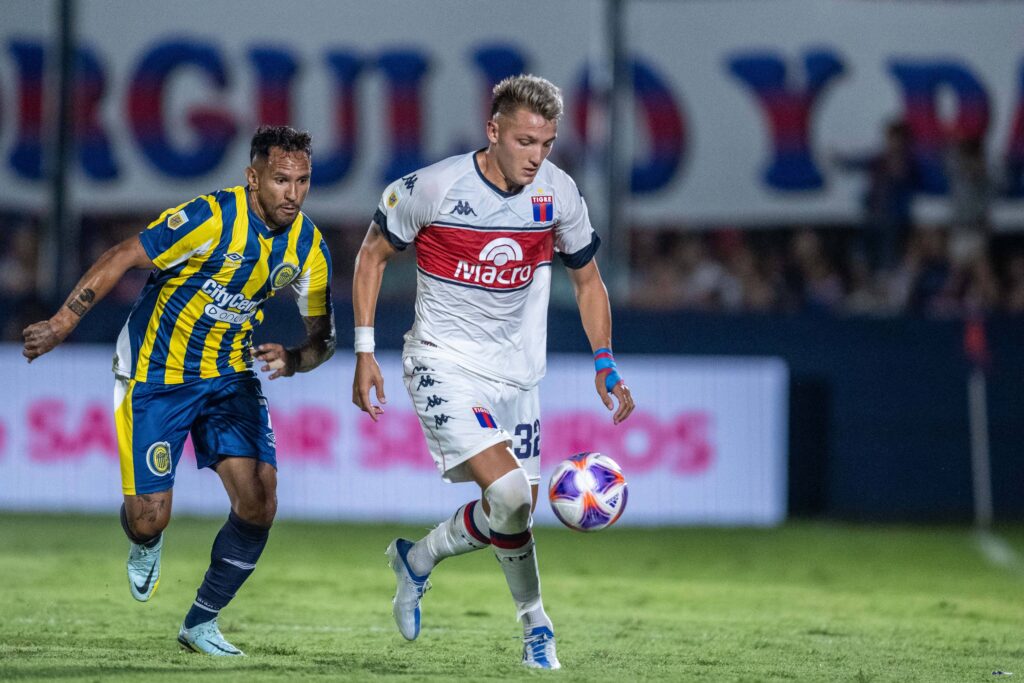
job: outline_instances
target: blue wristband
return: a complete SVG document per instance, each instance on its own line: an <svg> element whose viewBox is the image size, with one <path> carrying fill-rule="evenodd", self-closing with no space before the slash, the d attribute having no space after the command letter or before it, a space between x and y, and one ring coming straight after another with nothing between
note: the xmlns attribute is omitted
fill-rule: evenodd
<svg viewBox="0 0 1024 683"><path fill-rule="evenodd" d="M600 348L594 353L595 365L595 373L604 375L606 391L611 392L614 387L623 380L618 373L612 352L607 348Z"/></svg>

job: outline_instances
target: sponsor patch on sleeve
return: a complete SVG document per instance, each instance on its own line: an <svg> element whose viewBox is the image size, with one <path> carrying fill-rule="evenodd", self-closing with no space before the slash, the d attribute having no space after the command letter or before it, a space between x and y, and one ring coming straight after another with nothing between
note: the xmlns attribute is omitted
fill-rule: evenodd
<svg viewBox="0 0 1024 683"><path fill-rule="evenodd" d="M169 229L174 230L185 224L189 220L184 210L180 210L168 218L167 225Z"/></svg>
<svg viewBox="0 0 1024 683"><path fill-rule="evenodd" d="M399 196L395 190L392 190L387 199L387 204L388 208L394 208L399 201Z"/></svg>

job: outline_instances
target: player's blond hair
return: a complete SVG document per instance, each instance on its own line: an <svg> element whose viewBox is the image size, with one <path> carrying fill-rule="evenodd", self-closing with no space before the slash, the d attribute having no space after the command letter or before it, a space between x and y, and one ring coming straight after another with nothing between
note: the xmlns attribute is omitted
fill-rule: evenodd
<svg viewBox="0 0 1024 683"><path fill-rule="evenodd" d="M492 119L496 114L511 115L521 107L541 116L546 120L558 120L563 114L563 102L561 90L549 81L541 77L530 74L507 77L494 86L491 113Z"/></svg>

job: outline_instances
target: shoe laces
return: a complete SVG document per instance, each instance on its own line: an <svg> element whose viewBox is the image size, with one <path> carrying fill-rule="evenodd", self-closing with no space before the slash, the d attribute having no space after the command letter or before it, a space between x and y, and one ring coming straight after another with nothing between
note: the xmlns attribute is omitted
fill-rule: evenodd
<svg viewBox="0 0 1024 683"><path fill-rule="evenodd" d="M417 598L421 598L432 586L430 580L426 579L422 582L418 582L413 579L407 574L406 576L406 580L415 590Z"/></svg>
<svg viewBox="0 0 1024 683"><path fill-rule="evenodd" d="M552 634L543 631L529 636L525 639L525 645L530 651L531 656L535 659L548 656L549 646L554 644L554 638Z"/></svg>
<svg viewBox="0 0 1024 683"><path fill-rule="evenodd" d="M219 629L216 618L212 620L199 624L194 628L193 633L196 638L203 637L210 639L225 640Z"/></svg>

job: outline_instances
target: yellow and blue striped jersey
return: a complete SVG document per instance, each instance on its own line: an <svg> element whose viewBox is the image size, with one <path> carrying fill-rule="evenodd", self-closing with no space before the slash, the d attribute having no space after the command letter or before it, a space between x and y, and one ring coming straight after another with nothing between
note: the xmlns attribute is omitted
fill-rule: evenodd
<svg viewBox="0 0 1024 683"><path fill-rule="evenodd" d="M147 383L172 384L251 371L250 342L253 331L263 320L262 304L280 289L290 284L296 292L301 315L311 317L332 314L330 291L331 259L324 239L314 223L301 212L287 229L272 230L249 209L245 187L233 187L199 197L166 211L140 234L140 242L156 267L136 301L118 340L114 374Z"/></svg>

